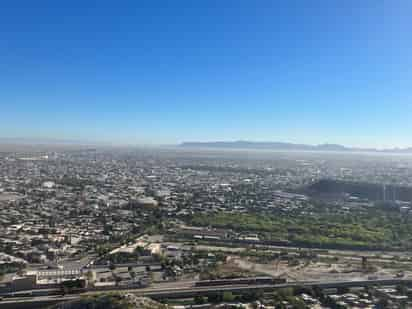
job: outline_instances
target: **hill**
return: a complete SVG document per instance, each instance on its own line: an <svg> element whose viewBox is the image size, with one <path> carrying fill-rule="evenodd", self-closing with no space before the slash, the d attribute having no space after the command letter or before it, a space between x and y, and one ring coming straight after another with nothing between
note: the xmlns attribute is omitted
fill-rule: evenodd
<svg viewBox="0 0 412 309"><path fill-rule="evenodd" d="M167 309L171 307L161 304L150 299L149 298L137 297L131 294L121 295L123 294L107 294L94 297L89 297L79 300L58 304L51 307L48 309Z"/></svg>

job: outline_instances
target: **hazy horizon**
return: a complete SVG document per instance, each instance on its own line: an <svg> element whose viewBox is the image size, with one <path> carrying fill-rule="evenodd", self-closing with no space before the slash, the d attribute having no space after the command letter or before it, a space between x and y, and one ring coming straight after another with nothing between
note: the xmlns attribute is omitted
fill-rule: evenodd
<svg viewBox="0 0 412 309"><path fill-rule="evenodd" d="M77 140L50 138L34 138L20 137L16 138L8 137L0 137L0 145L6 145L10 146L14 145L19 146L19 145L32 147L41 146L60 146L77 147L75 146L94 147L139 147L168 148L179 148L189 150L208 150L206 149L221 151L231 150L260 151L312 152L340 152L340 149L327 149L322 147L343 147L345 152L353 152L362 151L360 152L375 151L385 153L400 151L409 151L412 147L384 147L380 148L370 147L360 147L349 145L343 145L336 143L325 143L315 144L295 143L287 141L262 141L240 140L193 141L184 141L166 144L156 143L132 143L104 141L82 140ZM313 147L313 149L305 149L305 147ZM245 148L242 147L242 144L247 144ZM288 148L294 146L298 148ZM318 150L314 148L320 147Z"/></svg>

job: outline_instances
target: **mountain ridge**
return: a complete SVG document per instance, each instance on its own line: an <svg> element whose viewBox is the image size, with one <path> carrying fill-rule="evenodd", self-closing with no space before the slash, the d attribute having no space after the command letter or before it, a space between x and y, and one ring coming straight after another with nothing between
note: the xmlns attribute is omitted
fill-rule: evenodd
<svg viewBox="0 0 412 309"><path fill-rule="evenodd" d="M338 144L327 143L315 145L283 142L257 142L240 140L238 141L223 141L201 142L192 141L190 142L183 142L179 144L179 147L188 148L208 148L231 149L246 149L269 150L285 150L308 151L334 151L357 152L368 152L391 153L412 153L412 147L404 148L389 148L385 149L369 148L365 148L349 147Z"/></svg>

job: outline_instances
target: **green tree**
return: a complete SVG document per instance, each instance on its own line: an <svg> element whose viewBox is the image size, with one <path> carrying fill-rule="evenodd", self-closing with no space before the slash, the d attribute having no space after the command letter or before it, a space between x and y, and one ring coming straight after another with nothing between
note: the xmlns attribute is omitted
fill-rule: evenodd
<svg viewBox="0 0 412 309"><path fill-rule="evenodd" d="M218 303L222 301L222 294L220 293L214 293L208 296L208 302L214 303Z"/></svg>
<svg viewBox="0 0 412 309"><path fill-rule="evenodd" d="M235 297L232 292L224 292L223 295L223 301L226 302L233 302L235 299Z"/></svg>
<svg viewBox="0 0 412 309"><path fill-rule="evenodd" d="M205 304L207 300L205 297L199 296L195 296L194 300L195 304L201 305L199 304Z"/></svg>

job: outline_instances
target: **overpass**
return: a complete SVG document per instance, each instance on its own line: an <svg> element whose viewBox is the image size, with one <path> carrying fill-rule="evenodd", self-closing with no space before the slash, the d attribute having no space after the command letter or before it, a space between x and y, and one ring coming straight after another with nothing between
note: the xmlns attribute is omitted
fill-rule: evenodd
<svg viewBox="0 0 412 309"><path fill-rule="evenodd" d="M208 296L223 292L232 292L236 294L240 294L252 291L272 292L277 289L300 287L318 287L322 289L337 288L347 288L373 286L393 286L401 284L411 286L412 284L412 279L383 279L379 280L347 281L306 282L294 282L281 284L267 285L233 285L202 287L179 288L158 290L133 290L127 291L138 296L143 296L152 298L157 300L177 298L188 298L198 296Z"/></svg>
<svg viewBox="0 0 412 309"><path fill-rule="evenodd" d="M412 279L379 279L377 280L347 281L335 281L317 282L313 281L309 282L295 282L271 285L234 285L197 287L195 286L187 287L159 288L154 287L139 289L115 289L111 290L87 292L80 294L62 296L58 295L12 298L6 298L0 302L0 307L6 309L27 309L42 308L65 301L75 300L83 296L99 295L113 292L130 293L137 295L135 296L149 297L156 300L169 299L189 298L197 296L209 296L224 292L231 292L237 294L247 293L253 291L272 292L277 289L299 287L312 287L316 286L322 289L333 288L344 288L374 286L392 286L401 284L405 285L412 286Z"/></svg>

